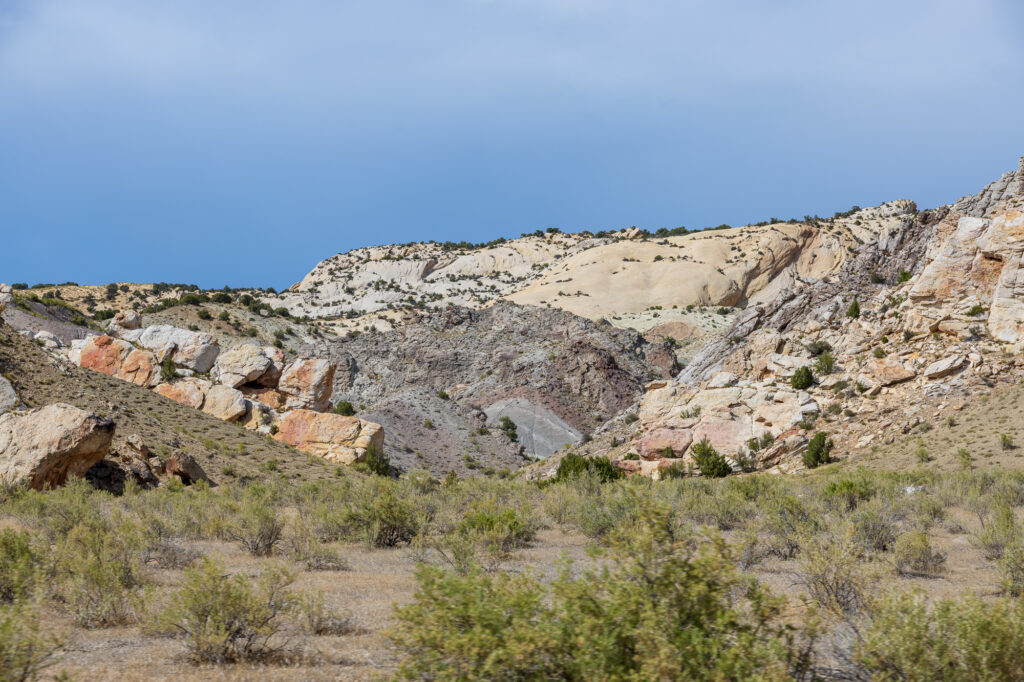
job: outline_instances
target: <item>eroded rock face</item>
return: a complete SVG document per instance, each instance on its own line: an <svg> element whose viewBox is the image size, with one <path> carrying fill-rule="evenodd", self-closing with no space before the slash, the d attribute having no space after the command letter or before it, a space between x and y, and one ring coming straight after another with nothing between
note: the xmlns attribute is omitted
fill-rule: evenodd
<svg viewBox="0 0 1024 682"><path fill-rule="evenodd" d="M365 459L366 450L371 447L379 449L383 447L384 431L380 425L354 417L347 417L331 413L321 413L310 410L300 409L282 415L278 431L274 436L275 440L292 446L304 452L347 465Z"/></svg>
<svg viewBox="0 0 1024 682"><path fill-rule="evenodd" d="M3 414L16 408L20 404L20 400L12 384L4 377L0 375L0 414Z"/></svg>
<svg viewBox="0 0 1024 682"><path fill-rule="evenodd" d="M141 330L134 330L123 333L122 337L154 352L161 363L169 352L176 367L202 373L210 371L220 351L219 346L215 338L210 334L186 330L167 325L154 325Z"/></svg>
<svg viewBox="0 0 1024 682"><path fill-rule="evenodd" d="M127 331L141 329L142 323L142 318L140 314L133 310L120 310L112 319L108 325L107 329L114 334L122 334Z"/></svg>
<svg viewBox="0 0 1024 682"><path fill-rule="evenodd" d="M546 458L568 444L576 444L582 441L583 434L574 428L549 409L520 398L512 398L496 402L484 410L492 427L497 425L502 417L508 417L516 424L518 440L529 454L535 457Z"/></svg>
<svg viewBox="0 0 1024 682"><path fill-rule="evenodd" d="M950 356L930 364L924 371L924 376L929 379L939 379L954 373L963 367L965 363L964 357L959 356Z"/></svg>
<svg viewBox="0 0 1024 682"><path fill-rule="evenodd" d="M213 384L209 381L193 377L186 377L178 379L171 383L162 383L155 387L154 391L165 397L194 409L202 409L206 396Z"/></svg>
<svg viewBox="0 0 1024 682"><path fill-rule="evenodd" d="M2 314L8 305L12 302L13 298L11 287L6 284L0 284L0 314Z"/></svg>
<svg viewBox="0 0 1024 682"><path fill-rule="evenodd" d="M107 454L116 427L113 422L70 405L58 403L20 415L8 414L0 416L0 483L8 485L24 485L37 490L60 486L71 476L81 477Z"/></svg>
<svg viewBox="0 0 1024 682"><path fill-rule="evenodd" d="M219 354L211 375L222 384L235 388L259 380L275 366L273 360L266 354L264 349L252 344L243 344L232 348Z"/></svg>
<svg viewBox="0 0 1024 682"><path fill-rule="evenodd" d="M131 434L125 438L118 438L110 448L108 455L90 468L86 474L86 478L93 487L117 495L123 494L128 483L133 482L136 486L146 489L155 487L176 479L188 485L201 480L213 484L200 465L189 455L180 452L170 455L165 461L152 453L138 434Z"/></svg>
<svg viewBox="0 0 1024 682"><path fill-rule="evenodd" d="M328 360L318 359L300 359L292 362L283 371L278 384L279 392L286 394L286 408L291 409L307 409L317 411L323 411L329 408L336 365Z"/></svg>
<svg viewBox="0 0 1024 682"><path fill-rule="evenodd" d="M860 380L872 387L881 387L893 385L913 378L915 374L914 370L905 367L897 361L887 358L875 358L865 364L861 371Z"/></svg>
<svg viewBox="0 0 1024 682"><path fill-rule="evenodd" d="M158 375L158 366L155 356L150 352L136 348L131 343L105 335L91 337L73 342L70 357L79 366L113 376L147 388L153 385Z"/></svg>
<svg viewBox="0 0 1024 682"><path fill-rule="evenodd" d="M222 385L213 385L207 392L202 408L203 412L228 422L236 421L245 415L247 411L247 402L243 394L236 389Z"/></svg>

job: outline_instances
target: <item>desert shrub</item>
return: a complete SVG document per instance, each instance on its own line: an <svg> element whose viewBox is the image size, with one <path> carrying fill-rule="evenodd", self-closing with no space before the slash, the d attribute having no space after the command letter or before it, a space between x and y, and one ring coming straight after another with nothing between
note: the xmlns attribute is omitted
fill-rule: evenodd
<svg viewBox="0 0 1024 682"><path fill-rule="evenodd" d="M972 538L975 545L981 550L987 559L994 560L1001 558L1006 547L1015 543L1020 540L1021 534L1012 507L1004 503L998 503L987 518L983 518L983 524L981 530Z"/></svg>
<svg viewBox="0 0 1024 682"><path fill-rule="evenodd" d="M802 544L797 575L799 584L806 588L810 597L825 610L842 617L853 617L860 613L868 603L870 580L859 559L856 545L851 528L839 534L824 533L808 537Z"/></svg>
<svg viewBox="0 0 1024 682"><path fill-rule="evenodd" d="M527 517L512 507L499 508L493 500L477 505L465 515L458 529L464 532L476 534L486 545L493 547L495 551L505 553L517 548L524 547L534 540L539 526L535 519Z"/></svg>
<svg viewBox="0 0 1024 682"><path fill-rule="evenodd" d="M300 622L304 631L311 635L324 636L338 636L356 633L358 629L351 616L333 611L327 608L324 602L324 596L322 591L318 590L299 595L295 598L295 607L300 616Z"/></svg>
<svg viewBox="0 0 1024 682"><path fill-rule="evenodd" d="M38 613L35 608L21 604L0 607L0 682L25 682L39 678L42 672L56 663L56 655L63 643L57 636L44 634L40 626Z"/></svg>
<svg viewBox="0 0 1024 682"><path fill-rule="evenodd" d="M898 275L897 282L902 283L909 281L913 275L909 271L901 270Z"/></svg>
<svg viewBox="0 0 1024 682"><path fill-rule="evenodd" d="M967 312L967 316L976 316L986 312L986 308L979 304L974 304Z"/></svg>
<svg viewBox="0 0 1024 682"><path fill-rule="evenodd" d="M384 453L382 449L375 447L368 447L363 461L354 464L352 468L360 472L386 477L391 477L395 475L391 465L389 457Z"/></svg>
<svg viewBox="0 0 1024 682"><path fill-rule="evenodd" d="M1000 435L1000 442L1001 448L1005 450L1009 450L1013 448L1013 437L1009 434L1004 433Z"/></svg>
<svg viewBox="0 0 1024 682"><path fill-rule="evenodd" d="M393 485L365 488L358 497L347 504L344 519L345 528L349 536L363 541L367 546L380 548L391 547L410 542L417 533L421 525L419 516L412 500L399 494Z"/></svg>
<svg viewBox="0 0 1024 682"><path fill-rule="evenodd" d="M135 588L142 586L141 565L142 537L138 529L128 522L113 524L100 517L73 527L67 536L56 543L52 551L52 588L77 625L91 628L124 624L132 621L135 616Z"/></svg>
<svg viewBox="0 0 1024 682"><path fill-rule="evenodd" d="M891 548L897 537L899 520L898 516L889 503L877 497L867 502L859 503L851 518L854 540L863 551L884 552Z"/></svg>
<svg viewBox="0 0 1024 682"><path fill-rule="evenodd" d="M810 440L802 458L804 465L808 468L812 469L832 461L830 453L834 445L832 440L828 438L828 434L824 432L818 432Z"/></svg>
<svg viewBox="0 0 1024 682"><path fill-rule="evenodd" d="M0 530L0 602L9 602L28 596L34 587L36 573L43 561L42 552L34 546L32 535L25 531L4 528Z"/></svg>
<svg viewBox="0 0 1024 682"><path fill-rule="evenodd" d="M832 350L832 346L827 341L821 340L817 340L807 344L807 348L811 355L817 357Z"/></svg>
<svg viewBox="0 0 1024 682"><path fill-rule="evenodd" d="M293 597L287 590L294 578L291 572L280 566L272 566L255 580L244 574L228 575L220 561L204 558L199 566L187 570L184 584L174 596L171 605L157 617L159 625L184 637L190 658L196 663L227 663L243 661L264 661L281 652L281 645L274 641L282 627L283 616L292 605Z"/></svg>
<svg viewBox="0 0 1024 682"><path fill-rule="evenodd" d="M301 515L291 522L285 544L289 557L304 566L305 570L316 571L339 571L348 570L348 563L341 557L336 549L329 545L320 541L313 529Z"/></svg>
<svg viewBox="0 0 1024 682"><path fill-rule="evenodd" d="M487 574L476 569L463 576L424 565L417 570L418 588L414 601L396 612L397 624L388 635L405 656L397 675L404 679L723 679L780 678L806 668L810 655L799 644L795 628L781 623L782 603L769 596L757 583L737 573L727 546L719 539L676 534L666 512L638 499L643 508L638 523L612 535L609 559L600 570L590 568L575 578L567 566L552 585L530 574Z"/></svg>
<svg viewBox="0 0 1024 682"><path fill-rule="evenodd" d="M621 470L614 466L607 457L585 457L571 452L560 461L554 479L556 483L576 478L584 474L593 474L603 483L621 478L624 474Z"/></svg>
<svg viewBox="0 0 1024 682"><path fill-rule="evenodd" d="M809 388L813 383L813 375L810 368L806 366L802 366L796 370L790 379L791 386L795 389L802 390Z"/></svg>
<svg viewBox="0 0 1024 682"><path fill-rule="evenodd" d="M902 533L897 539L893 547L893 557L896 570L899 575L931 575L941 571L945 563L946 556L933 550L927 534L915 530Z"/></svg>
<svg viewBox="0 0 1024 682"><path fill-rule="evenodd" d="M761 523L761 530L765 539L766 549L769 554L784 559L794 558L800 548L800 538L814 533L819 527L819 523L812 511L797 498L787 493L771 495L763 502L764 516Z"/></svg>
<svg viewBox="0 0 1024 682"><path fill-rule="evenodd" d="M815 365L815 369L819 374L826 375L831 373L834 369L834 359L829 351L823 351L817 358Z"/></svg>
<svg viewBox="0 0 1024 682"><path fill-rule="evenodd" d="M350 401L338 401L333 410L334 413L344 416L353 416L355 413L355 409Z"/></svg>
<svg viewBox="0 0 1024 682"><path fill-rule="evenodd" d="M1007 600L985 601L972 597L959 600L944 600L930 606L922 593L896 595L885 600L875 608L865 633L855 646L853 659L862 673L861 679L887 680L965 682L979 680L1011 680L1024 678L1024 602Z"/></svg>
<svg viewBox="0 0 1024 682"><path fill-rule="evenodd" d="M724 457L718 453L707 438L691 445L691 455L698 470L707 478L722 478L732 473L732 469Z"/></svg>
<svg viewBox="0 0 1024 682"><path fill-rule="evenodd" d="M838 511L848 512L856 509L859 504L872 498L875 494L875 489L869 482L863 479L845 479L831 482L825 487L821 494L821 498L826 507Z"/></svg>
<svg viewBox="0 0 1024 682"><path fill-rule="evenodd" d="M172 358L172 353L168 353L161 362L160 377L163 382L170 382L178 376L178 373Z"/></svg>
<svg viewBox="0 0 1024 682"><path fill-rule="evenodd" d="M499 419L499 428L511 442L517 442L518 438L517 427L514 421L510 417L504 416Z"/></svg>
<svg viewBox="0 0 1024 682"><path fill-rule="evenodd" d="M247 499L243 503L227 531L228 537L242 545L244 549L254 556L268 556L274 553L275 549L283 537L284 523L274 503L258 499Z"/></svg>
<svg viewBox="0 0 1024 682"><path fill-rule="evenodd" d="M860 308L858 300L855 298L848 309L846 315L851 318L858 318L860 315Z"/></svg>
<svg viewBox="0 0 1024 682"><path fill-rule="evenodd" d="M1016 542L1004 548L1002 555L997 561L996 566L1000 576L1000 582L1004 592L1015 598L1024 595L1024 545L1020 542Z"/></svg>

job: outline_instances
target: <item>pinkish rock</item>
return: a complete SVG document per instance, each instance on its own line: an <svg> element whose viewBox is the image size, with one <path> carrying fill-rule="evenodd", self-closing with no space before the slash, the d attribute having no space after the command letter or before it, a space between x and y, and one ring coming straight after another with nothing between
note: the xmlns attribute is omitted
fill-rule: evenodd
<svg viewBox="0 0 1024 682"><path fill-rule="evenodd" d="M336 367L334 363L321 359L298 359L289 364L284 370L278 383L278 391L287 395L286 408L291 409L309 409L322 412L329 408L333 381Z"/></svg>
<svg viewBox="0 0 1024 682"><path fill-rule="evenodd" d="M322 413L301 409L282 414L277 433L273 436L275 440L292 446L304 452L347 465L363 459L368 448L383 449L384 431L380 425L354 417L347 417L331 413Z"/></svg>
<svg viewBox="0 0 1024 682"><path fill-rule="evenodd" d="M241 392L233 388L222 385L212 385L207 393L201 410L224 421L233 422L245 415L247 411L247 402Z"/></svg>
<svg viewBox="0 0 1024 682"><path fill-rule="evenodd" d="M73 343L73 350L70 357L81 367L113 376L141 386L150 386L154 384L158 373L156 359L152 353L138 349L128 342L105 335L89 337Z"/></svg>
<svg viewBox="0 0 1024 682"><path fill-rule="evenodd" d="M172 383L161 383L153 390L163 396L181 404L197 409L202 409L207 393L213 385L211 382L193 377L187 377L176 380Z"/></svg>

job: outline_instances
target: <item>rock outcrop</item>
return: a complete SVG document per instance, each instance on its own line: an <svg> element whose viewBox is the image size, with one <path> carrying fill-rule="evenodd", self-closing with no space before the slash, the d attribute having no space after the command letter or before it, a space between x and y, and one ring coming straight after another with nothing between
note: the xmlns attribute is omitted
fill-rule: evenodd
<svg viewBox="0 0 1024 682"><path fill-rule="evenodd" d="M206 393L205 399L201 411L225 421L232 422L242 418L247 412L247 402L243 394L236 389L223 385L217 384L210 387Z"/></svg>
<svg viewBox="0 0 1024 682"><path fill-rule="evenodd" d="M20 405L20 400L12 384L4 377L0 375L0 415L15 409Z"/></svg>
<svg viewBox="0 0 1024 682"><path fill-rule="evenodd" d="M10 286L6 284L0 284L0 315L4 312L13 299L12 291Z"/></svg>
<svg viewBox="0 0 1024 682"><path fill-rule="evenodd" d="M301 409L283 414L277 433L273 436L275 440L292 446L304 452L335 462L348 465L364 459L368 448L375 448L379 450L383 447L384 431L380 425L354 417L347 417L331 413L322 413L309 410Z"/></svg>
<svg viewBox="0 0 1024 682"><path fill-rule="evenodd" d="M242 344L219 354L211 374L217 382L237 389L245 384L256 383L266 386L276 386L281 376L284 355L280 349L269 347L262 348L251 344Z"/></svg>
<svg viewBox="0 0 1024 682"><path fill-rule="evenodd" d="M195 332L166 325L155 325L143 329L131 330L122 334L122 338L154 352L158 361L162 362L169 353L176 368L205 373L211 370L220 351L218 343L211 334Z"/></svg>
<svg viewBox="0 0 1024 682"><path fill-rule="evenodd" d="M193 457L185 453L177 452L164 459L154 454L137 434L131 434L126 438L118 438L110 448L109 454L90 468L84 475L93 487L117 495L122 494L129 482L143 489L153 488L175 479L188 486L201 480L213 484L206 473Z"/></svg>
<svg viewBox="0 0 1024 682"><path fill-rule="evenodd" d="M81 477L107 454L115 429L114 422L69 405L58 403L20 415L12 414L0 415L0 485L22 485L39 490L59 486L72 476Z"/></svg>
<svg viewBox="0 0 1024 682"><path fill-rule="evenodd" d="M141 386L148 387L154 385L159 375L157 360L153 353L139 349L126 341L104 335L90 337L72 342L70 357L79 366L113 376Z"/></svg>
<svg viewBox="0 0 1024 682"><path fill-rule="evenodd" d="M317 411L323 411L329 409L336 367L335 363L322 359L300 359L292 362L284 368L277 385L277 390L286 396L286 409L307 409Z"/></svg>
<svg viewBox="0 0 1024 682"><path fill-rule="evenodd" d="M154 391L169 399L196 409L202 409L207 394L214 385L209 381L193 377L183 377L171 383L163 383L156 386Z"/></svg>

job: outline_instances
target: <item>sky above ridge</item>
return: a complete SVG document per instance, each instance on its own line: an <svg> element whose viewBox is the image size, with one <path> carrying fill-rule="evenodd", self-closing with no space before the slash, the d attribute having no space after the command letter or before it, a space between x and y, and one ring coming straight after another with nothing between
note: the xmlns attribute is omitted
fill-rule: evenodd
<svg viewBox="0 0 1024 682"><path fill-rule="evenodd" d="M925 208L951 202L1015 168L1024 150L1024 5L1010 0L949 1L561 0L306 0L298 2L259 0L0 0L0 281L48 282L170 281L219 286L288 286L329 255L366 245L426 240L485 241L554 226L566 231L736 224L833 212L905 197Z"/></svg>

